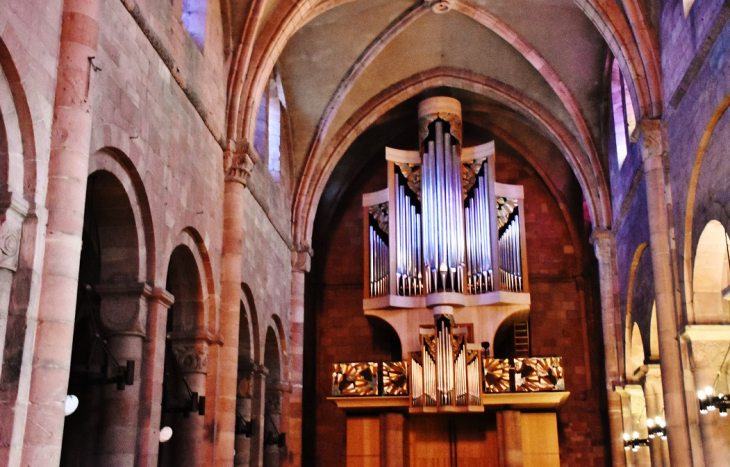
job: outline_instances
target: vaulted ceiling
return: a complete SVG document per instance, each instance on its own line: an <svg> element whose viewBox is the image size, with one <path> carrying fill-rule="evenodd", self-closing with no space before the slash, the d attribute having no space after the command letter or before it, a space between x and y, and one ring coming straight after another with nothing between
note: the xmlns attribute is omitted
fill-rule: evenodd
<svg viewBox="0 0 730 467"><path fill-rule="evenodd" d="M611 223L606 166L609 81L608 66L611 54L616 55L625 73L639 112L661 108L655 101L656 64L653 60L655 49L640 0L486 0L306 0L231 0L240 11L250 11L251 24L238 21L248 51L242 98L228 112L240 121L232 125L248 138L253 134L257 101L275 66L280 74L290 122L293 174L297 188L293 210L294 227L303 231L300 241L307 242L317 205L333 169L359 135L375 124L394 119L387 114L404 102L435 87L460 97L464 108L466 121L516 145L551 147L542 152L543 174L556 185L562 185L567 167L574 174L585 195L591 215L603 226ZM369 131L373 146L385 145L392 131ZM555 160L544 160L547 153Z"/></svg>

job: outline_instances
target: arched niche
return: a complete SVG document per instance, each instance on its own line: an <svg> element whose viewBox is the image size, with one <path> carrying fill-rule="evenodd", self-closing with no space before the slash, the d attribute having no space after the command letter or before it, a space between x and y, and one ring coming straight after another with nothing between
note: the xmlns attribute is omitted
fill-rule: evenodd
<svg viewBox="0 0 730 467"><path fill-rule="evenodd" d="M269 326L265 338L264 364L268 371L266 377L265 388L264 420L263 427L264 431L263 442L264 446L263 453L263 467L280 467L282 458L282 450L285 440L282 436L281 429L281 421L283 397L282 376L282 351L277 330L274 326Z"/></svg>
<svg viewBox="0 0 730 467"><path fill-rule="evenodd" d="M239 344L237 373L236 416L234 467L249 467L251 460L251 439L254 433L256 424L253 403L255 383L254 377L258 370L257 366L258 356L256 351L259 347L258 322L257 314L249 288L243 284L241 293L239 331Z"/></svg>
<svg viewBox="0 0 730 467"><path fill-rule="evenodd" d="M115 433L123 432L127 436L136 437L137 416L119 417L125 404L139 402L139 381L142 356L142 338L146 317L146 297L149 293L148 287L140 283L138 226L129 197L121 181L112 172L98 171L88 177L78 283L77 302L68 393L78 396L79 408L66 419L63 437L61 467L74 467L104 465L110 457L134 459L134 447L126 448L115 441ZM129 386L120 385L112 379L129 366L127 361L135 361L134 384Z"/></svg>
<svg viewBox="0 0 730 467"><path fill-rule="evenodd" d="M649 357L649 362L660 362L660 355L658 339L658 331L657 318L656 301L653 301L652 308L650 326Z"/></svg>
<svg viewBox="0 0 730 467"><path fill-rule="evenodd" d="M634 322L633 324L627 324L627 329L631 329L626 338L626 371L629 378L639 372L645 361L645 350L638 323Z"/></svg>
<svg viewBox="0 0 730 467"><path fill-rule="evenodd" d="M204 420L200 408L204 403L208 365L208 345L203 288L198 262L194 253L188 245L179 245L171 253L167 274L166 287L175 300L167 314L162 409L160 426L172 428L173 436L169 441L160 445L158 467L190 467L202 465L205 447Z"/></svg>
<svg viewBox="0 0 730 467"><path fill-rule="evenodd" d="M723 225L718 220L711 220L705 227L700 235L694 259L694 265L692 273L692 297L694 313L694 324L730 324L730 302L723 300L723 290L727 289L730 284L728 261L727 245L730 240Z"/></svg>

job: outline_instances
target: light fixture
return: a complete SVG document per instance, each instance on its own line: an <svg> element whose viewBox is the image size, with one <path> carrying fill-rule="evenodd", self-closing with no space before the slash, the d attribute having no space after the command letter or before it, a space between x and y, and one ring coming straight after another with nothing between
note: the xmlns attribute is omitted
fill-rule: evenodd
<svg viewBox="0 0 730 467"><path fill-rule="evenodd" d="M162 428L161 427L159 434L159 442L161 443L165 443L170 440L173 434L173 431L171 427L167 426L166 426Z"/></svg>
<svg viewBox="0 0 730 467"><path fill-rule="evenodd" d="M667 440L666 428L666 424L664 420L661 416L657 416L653 419L647 419L648 434L648 438L640 438L638 431L635 431L631 434L627 433L623 433L624 449L628 451L638 452L641 446L649 446L650 440L658 437L663 440Z"/></svg>
<svg viewBox="0 0 730 467"><path fill-rule="evenodd" d="M236 416L235 435L244 435L249 439L253 434L255 423L255 419L245 420L242 414L237 410L236 412Z"/></svg>
<svg viewBox="0 0 730 467"><path fill-rule="evenodd" d="M65 397L64 410L65 416L68 416L74 413L78 407L79 403L78 397L72 394L70 394Z"/></svg>

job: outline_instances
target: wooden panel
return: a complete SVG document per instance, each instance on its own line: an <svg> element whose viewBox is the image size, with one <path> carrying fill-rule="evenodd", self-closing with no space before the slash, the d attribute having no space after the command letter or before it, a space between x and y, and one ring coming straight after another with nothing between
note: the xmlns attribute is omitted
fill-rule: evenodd
<svg viewBox="0 0 730 467"><path fill-rule="evenodd" d="M379 416L375 416L348 416L347 421L347 435L346 433L347 445L346 449L347 455L347 467L380 467L380 421Z"/></svg>
<svg viewBox="0 0 730 467"><path fill-rule="evenodd" d="M522 413L521 417L522 435L523 460L525 467L559 467L560 465L558 436L557 431L557 422L555 413Z"/></svg>
<svg viewBox="0 0 730 467"><path fill-rule="evenodd" d="M497 467L498 463L497 454L498 449L497 444L496 421L493 413L467 415L463 414L452 417L441 415L423 415L410 417L410 466L415 467L450 467L452 455L460 467Z"/></svg>

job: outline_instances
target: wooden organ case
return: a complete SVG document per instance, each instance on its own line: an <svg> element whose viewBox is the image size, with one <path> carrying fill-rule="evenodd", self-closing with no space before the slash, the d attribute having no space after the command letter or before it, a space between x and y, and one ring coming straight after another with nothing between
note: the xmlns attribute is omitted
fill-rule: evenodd
<svg viewBox="0 0 730 467"><path fill-rule="evenodd" d="M426 466L430 465L559 466L555 408L566 399L560 357L535 358L529 355L528 321L530 300L525 249L524 194L521 186L495 183L494 142L467 148L462 147L461 103L450 97L431 97L421 102L418 109L419 151L409 151L387 148L388 189L363 195L365 261L363 306L365 314L387 321L399 335L404 354L401 362L350 362L333 364L333 402L348 412L347 465ZM515 330L515 356L507 358L491 358L488 349L499 329L512 326Z"/></svg>

